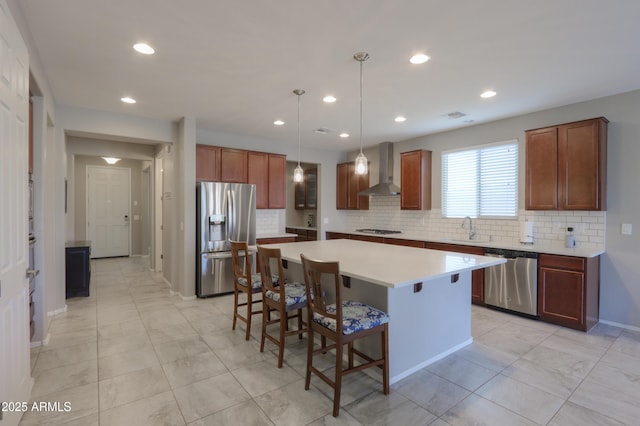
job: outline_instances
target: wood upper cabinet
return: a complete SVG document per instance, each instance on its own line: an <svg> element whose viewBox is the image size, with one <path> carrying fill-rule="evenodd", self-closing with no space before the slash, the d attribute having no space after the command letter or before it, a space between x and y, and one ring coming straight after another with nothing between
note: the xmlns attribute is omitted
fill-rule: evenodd
<svg viewBox="0 0 640 426"><path fill-rule="evenodd" d="M525 208L529 210L606 210L607 118L601 117L593 119L526 131L526 175Z"/></svg>
<svg viewBox="0 0 640 426"><path fill-rule="evenodd" d="M207 145L196 145L196 181L220 181L220 154L221 148Z"/></svg>
<svg viewBox="0 0 640 426"><path fill-rule="evenodd" d="M599 322L599 257L585 258L544 254L539 254L538 285L538 312L540 319L551 323L586 331Z"/></svg>
<svg viewBox="0 0 640 426"><path fill-rule="evenodd" d="M286 192L285 186L286 168L286 157L282 155L250 151L246 153L247 157L247 183L256 185L256 209L282 209L286 207L286 202L285 198Z"/></svg>
<svg viewBox="0 0 640 426"><path fill-rule="evenodd" d="M484 250L482 247L468 246L454 244L450 244L434 242L426 242L426 248L430 249L448 251L462 253L466 253L474 255L484 255ZM480 269L472 271L471 296L471 303L479 305L484 305L484 269Z"/></svg>
<svg viewBox="0 0 640 426"><path fill-rule="evenodd" d="M220 155L220 179L222 182L241 183L247 183L247 159L248 151L230 148L221 148Z"/></svg>
<svg viewBox="0 0 640 426"><path fill-rule="evenodd" d="M431 151L423 150L417 150L408 152L402 153L400 158L401 162L401 209L406 210L431 210Z"/></svg>
<svg viewBox="0 0 640 426"><path fill-rule="evenodd" d="M317 168L304 170L304 181L295 183L294 194L294 203L295 209L317 209Z"/></svg>
<svg viewBox="0 0 640 426"><path fill-rule="evenodd" d="M284 209L286 205L286 156L277 154L250 151L205 145L196 145L196 181L215 181L235 183L248 183L256 185L256 209Z"/></svg>
<svg viewBox="0 0 640 426"><path fill-rule="evenodd" d="M269 154L268 171L268 208L273 209L282 209L286 208L286 156L275 154Z"/></svg>
<svg viewBox="0 0 640 426"><path fill-rule="evenodd" d="M369 196L358 196L357 194L369 187L369 174L363 175L355 175L355 165L352 161L348 163L342 163L337 165L336 209L365 210L369 210Z"/></svg>

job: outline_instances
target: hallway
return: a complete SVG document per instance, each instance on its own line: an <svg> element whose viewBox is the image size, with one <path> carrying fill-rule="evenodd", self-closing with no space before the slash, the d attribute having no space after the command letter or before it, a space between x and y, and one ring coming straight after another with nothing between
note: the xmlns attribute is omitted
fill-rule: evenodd
<svg viewBox="0 0 640 426"><path fill-rule="evenodd" d="M460 425L478 422L491 425L603 425L630 424L640 419L640 334L600 324L587 334L474 306L472 310L473 344L393 385L389 397L383 396L377 373L348 375L343 384L341 415L335 420L331 415L331 389L314 376L310 391L304 391L306 340L288 339L284 368L276 369L275 346L268 343L264 353L259 352L260 315L252 328L252 341L245 342L243 329L231 330L232 296L184 301L170 293L160 274L150 272L144 257L93 260L92 266L91 297L68 299L68 311L52 319L49 345L31 350L34 384L31 401L70 402L69 412L26 412L20 425L262 425L338 425ZM331 355L327 355L327 368L331 368Z"/></svg>

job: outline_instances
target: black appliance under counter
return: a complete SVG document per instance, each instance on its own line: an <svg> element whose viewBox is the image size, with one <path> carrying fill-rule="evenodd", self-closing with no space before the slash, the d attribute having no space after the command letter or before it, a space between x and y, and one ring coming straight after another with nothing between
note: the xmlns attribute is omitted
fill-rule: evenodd
<svg viewBox="0 0 640 426"><path fill-rule="evenodd" d="M65 246L65 256L66 294L66 298L79 297L88 297L91 274L91 264L90 260L91 250L91 241L68 241Z"/></svg>

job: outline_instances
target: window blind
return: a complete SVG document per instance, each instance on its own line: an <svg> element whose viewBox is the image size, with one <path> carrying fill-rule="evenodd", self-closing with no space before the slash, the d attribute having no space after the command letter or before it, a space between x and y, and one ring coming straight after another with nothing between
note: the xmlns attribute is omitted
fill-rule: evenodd
<svg viewBox="0 0 640 426"><path fill-rule="evenodd" d="M475 218L482 217L517 217L518 179L518 144L516 140L506 142L477 147L465 150L442 152L442 213L444 217L457 218L468 216Z"/></svg>

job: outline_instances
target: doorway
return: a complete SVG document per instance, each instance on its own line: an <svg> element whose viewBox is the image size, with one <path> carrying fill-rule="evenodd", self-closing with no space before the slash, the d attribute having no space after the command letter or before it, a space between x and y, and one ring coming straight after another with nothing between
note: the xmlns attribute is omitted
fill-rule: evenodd
<svg viewBox="0 0 640 426"><path fill-rule="evenodd" d="M130 189L131 182L130 169L110 166L87 166L87 190L86 194L87 206L87 237L91 241L92 253L91 258L130 256Z"/></svg>

